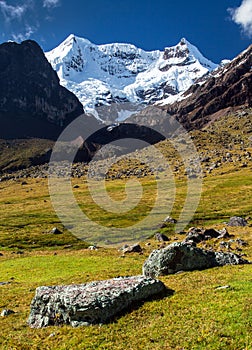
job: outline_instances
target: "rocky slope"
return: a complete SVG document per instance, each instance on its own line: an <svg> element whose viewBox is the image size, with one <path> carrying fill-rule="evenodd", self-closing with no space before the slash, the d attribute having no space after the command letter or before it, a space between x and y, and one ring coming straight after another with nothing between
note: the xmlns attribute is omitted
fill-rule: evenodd
<svg viewBox="0 0 252 350"><path fill-rule="evenodd" d="M166 104L163 108L168 114L173 116L177 119L188 129L196 129L200 128L221 115L227 114L241 106L245 106L250 107L252 103L252 69L252 45L226 65L211 73L205 82L198 81L195 85L192 85L182 96L183 99L172 104Z"/></svg>
<svg viewBox="0 0 252 350"><path fill-rule="evenodd" d="M83 113L83 107L74 94L59 84L59 77L48 62L42 50L36 42L28 40L19 44L12 42L4 43L0 45L0 139L8 139L34 137L47 138L56 138L66 125L78 116Z"/></svg>
<svg viewBox="0 0 252 350"><path fill-rule="evenodd" d="M213 123L200 130L192 130L189 134L197 150L201 166L202 176L214 175L219 175L240 170L249 171L252 167L252 108L240 109L233 114L221 117ZM115 156L117 149L111 148L103 151L104 158L88 164L79 163L73 164L72 169L71 176L77 178L86 176L88 172L93 179L101 179L104 173L105 169L110 169L106 173L106 179L122 179L134 177L141 178L152 175L158 176L169 167L175 176L183 180L186 173L188 177L197 175L195 172L196 168L194 163L197 159L190 159L190 165L187 169L184 163L168 139L156 144L157 149L161 151L167 161L157 158L152 148L148 147L130 154L125 157ZM17 155L22 158L18 149L24 149L25 154L28 153L23 142L20 148L20 142L16 147L12 146L7 155L5 160L1 151L0 154L0 177L2 181L10 179L37 178L38 177L46 178L48 175L48 164L32 167L11 173L6 174L10 167L12 158L13 160L12 169L17 160ZM179 135L178 139L183 144L184 142ZM64 162L60 170L64 169Z"/></svg>
<svg viewBox="0 0 252 350"><path fill-rule="evenodd" d="M120 102L127 102L133 104L150 104L160 100L169 98L173 101L179 93L184 92L193 84L195 80L203 76L218 66L205 58L196 47L183 38L176 46L168 47L163 51L145 51L130 44L122 44L116 43L104 45L96 45L85 39L71 35L55 49L45 54L47 58L57 72L62 85L74 93L82 103L86 112L90 112L98 118L102 118L96 108L100 106ZM112 121L118 117L120 121L131 113L132 108L126 107L123 113L118 113L116 117L111 116Z"/></svg>

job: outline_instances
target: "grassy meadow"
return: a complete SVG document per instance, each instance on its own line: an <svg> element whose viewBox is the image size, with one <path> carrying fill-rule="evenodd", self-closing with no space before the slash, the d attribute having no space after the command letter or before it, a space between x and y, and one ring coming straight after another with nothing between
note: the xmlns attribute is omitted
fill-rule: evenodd
<svg viewBox="0 0 252 350"><path fill-rule="evenodd" d="M0 310L8 308L14 310L14 314L0 318L0 349L53 349L58 350L85 349L165 349L170 350L215 349L247 350L252 349L252 265L229 266L201 271L185 272L160 278L172 292L164 298L148 301L127 312L109 324L76 328L66 326L41 329L30 329L27 325L30 303L38 286L62 284L81 283L120 276L141 274L142 264L152 250L158 247L158 243L152 238L140 243L144 249L143 254L135 253L123 256L116 248L101 248L96 251L89 251L85 242L76 238L62 226L51 205L46 179L20 179L0 182L1 195L0 200L0 253L0 282L10 282L0 286ZM227 168L204 177L200 204L189 226L223 228L231 215L249 216L252 212L252 184L251 167L239 169ZM75 195L81 208L93 215L94 205L84 179L72 179ZM252 225L244 228L227 228L231 234L248 242L241 252L235 243L232 244L232 251L245 254L246 258L252 260ZM155 179L150 176L141 180L147 191L142 203L142 208L134 212L134 217L140 218L150 203L153 188L155 193ZM172 212L173 217L178 218L185 196L186 185L183 179L177 178L176 183L176 196ZM125 180L107 181L107 192L115 199L122 199L124 195ZM172 227L158 228L152 232L163 231L173 240L182 240L184 236L175 234ZM207 245L219 250L219 240L210 240ZM63 234L57 235L51 234L50 230L55 226L62 230ZM104 215L103 224L111 225L111 217ZM216 289L225 285L230 285L228 289ZM98 210L95 214L97 218L102 214Z"/></svg>

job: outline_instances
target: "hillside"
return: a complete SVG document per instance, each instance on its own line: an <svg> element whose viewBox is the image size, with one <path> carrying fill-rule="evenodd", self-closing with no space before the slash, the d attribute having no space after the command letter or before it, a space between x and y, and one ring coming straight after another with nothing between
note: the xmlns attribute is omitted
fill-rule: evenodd
<svg viewBox="0 0 252 350"><path fill-rule="evenodd" d="M245 105L251 108L252 100L252 91L251 93L252 77L251 67L252 63L252 46L249 46L248 49L243 52L226 65L211 73L206 81L200 81L187 90L181 97L181 101L176 102L172 104L164 104L163 109L170 115L177 119L188 129L200 128L208 123L222 115L229 114L240 106Z"/></svg>
<svg viewBox="0 0 252 350"><path fill-rule="evenodd" d="M252 343L251 332L251 265L226 266L200 271L182 272L160 278L170 291L165 298L159 298L140 303L107 324L87 327L53 326L35 330L28 327L27 322L30 306L36 287L43 285L57 285L88 282L120 276L141 274L143 263L153 249L185 239L185 234L174 233L172 225L163 225L163 221L150 230L151 237L140 243L143 249L142 253L123 254L116 249L98 247L98 250L89 250L86 243L78 239L63 226L52 207L48 189L48 180L40 177L46 176L46 169L40 166L13 173L9 179L5 178L0 182L1 194L0 247L1 281L0 309L12 309L15 313L1 319L1 331L0 344L3 350L18 347L24 349L107 349L123 350L127 348L160 350L201 349L239 350L249 349ZM221 229L226 228L232 238L213 239L200 243L205 249L237 253L252 261L252 239L251 216L252 208L251 109L244 110L221 118L202 130L190 132L202 158L204 176L200 202L196 212L188 226ZM83 165L77 163L73 168L72 188L80 207L90 218L103 224L105 228L124 226L125 219L139 220L156 198L155 184L157 175L155 171L146 169L146 176L141 177L137 172L144 164L124 161L111 167L106 184L106 188L111 198L119 202L125 198L125 183L136 178L144 188L143 199L134 212L121 215L106 213L95 205L90 195ZM167 141L163 141L157 146L164 152L176 178L176 196L171 215L177 219L182 208L187 190L187 177L175 158L173 149ZM225 224L232 215L247 217L250 225L244 227L230 227ZM168 243L156 241L153 236L156 232L164 233L171 239ZM148 149L136 152L141 159L153 156ZM91 234L89 243L95 243L97 231L93 229L85 232ZM135 192L138 184L134 181L127 185ZM63 234L52 234L52 227L57 227ZM98 161L97 167L104 165L104 161ZM210 170L211 164L219 163Z"/></svg>

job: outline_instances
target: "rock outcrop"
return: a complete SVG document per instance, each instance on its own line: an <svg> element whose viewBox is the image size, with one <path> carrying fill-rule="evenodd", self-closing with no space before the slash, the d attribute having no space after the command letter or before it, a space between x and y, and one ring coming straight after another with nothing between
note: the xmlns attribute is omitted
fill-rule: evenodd
<svg viewBox="0 0 252 350"><path fill-rule="evenodd" d="M12 42L4 43L0 45L0 138L5 139L23 138L30 137L50 138L55 139L67 124L83 113L83 107L75 95L60 85L58 76L49 63L39 45L35 41L27 40L19 44Z"/></svg>
<svg viewBox="0 0 252 350"><path fill-rule="evenodd" d="M120 277L102 281L98 281L77 285L55 286L44 286L37 288L35 296L31 304L31 310L28 323L33 328L38 328L51 325L68 324L74 327L83 325L105 323L109 321L115 316L131 307L134 302L142 301L155 295L165 292L166 288L164 284L160 281L142 276L134 276L130 277Z"/></svg>
<svg viewBox="0 0 252 350"><path fill-rule="evenodd" d="M201 249L191 244L183 242L181 243L175 242L164 248L159 250L154 250L146 260L143 266L143 273L144 275L152 278L160 275L166 275L175 273L179 271L185 271L200 270L219 266L243 264L249 263L248 261L233 253L228 253L209 251Z"/></svg>

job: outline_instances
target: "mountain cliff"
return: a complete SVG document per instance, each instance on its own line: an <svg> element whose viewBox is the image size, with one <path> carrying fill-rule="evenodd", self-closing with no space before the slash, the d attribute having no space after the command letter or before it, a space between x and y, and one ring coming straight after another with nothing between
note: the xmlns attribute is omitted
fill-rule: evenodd
<svg viewBox="0 0 252 350"><path fill-rule="evenodd" d="M56 138L66 125L83 113L83 107L75 95L60 85L58 76L47 60L41 48L35 41L28 40L19 44L12 42L4 43L0 45L0 139L33 137L48 138Z"/></svg>

